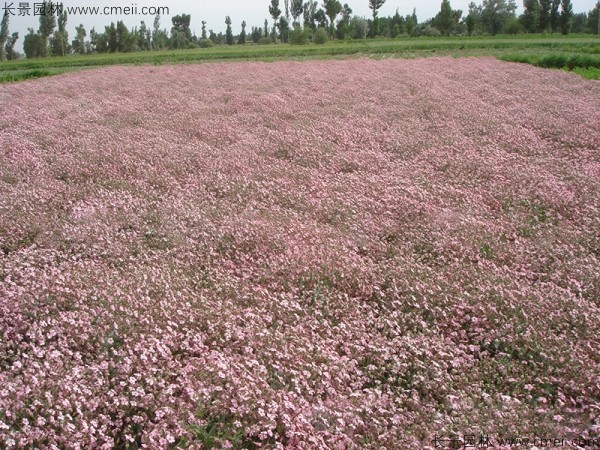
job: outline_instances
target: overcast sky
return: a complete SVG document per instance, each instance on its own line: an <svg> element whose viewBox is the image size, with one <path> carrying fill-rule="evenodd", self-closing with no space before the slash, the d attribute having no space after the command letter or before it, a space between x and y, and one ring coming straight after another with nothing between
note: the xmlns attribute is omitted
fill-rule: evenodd
<svg viewBox="0 0 600 450"><path fill-rule="evenodd" d="M170 15L161 18L161 28L171 29L170 17L181 13L191 14L191 27L193 32L200 36L202 19L207 21L207 29L212 29L217 33L225 30L224 18L227 14L232 18L234 35L239 33L241 21L246 20L248 32L252 26L262 26L265 18L271 19L268 12L269 0L223 0L196 2L181 0L143 0L125 1L102 0L96 3L92 0L74 1L64 0L64 5L69 7L82 6L117 6L124 7L136 5L139 12L143 6L168 6ZM154 16L133 15L129 16L73 15L68 18L69 42L74 38L76 25L83 24L88 32L94 26L99 33L112 21L122 20L129 28L138 25L143 19L150 28L154 21ZM440 8L441 0L387 0L380 12L380 16L393 15L397 9L404 16L411 13L415 6L419 21L424 21L436 15ZM38 17L33 16L34 1L29 1L31 17L17 16L10 16L10 33L19 31L17 50L22 52L22 43L28 27L38 28ZM341 0L342 4L347 2L357 16L371 16L367 0ZM573 0L573 12L587 12L593 9L597 0ZM469 0L451 0L451 4L454 9L461 9L466 13ZM0 8L12 4L16 8L14 12L18 14L19 0L0 0ZM280 8L284 11L284 0L280 0ZM36 4L43 0L35 0ZM522 2L518 1L520 9ZM477 0L478 5L482 0Z"/></svg>

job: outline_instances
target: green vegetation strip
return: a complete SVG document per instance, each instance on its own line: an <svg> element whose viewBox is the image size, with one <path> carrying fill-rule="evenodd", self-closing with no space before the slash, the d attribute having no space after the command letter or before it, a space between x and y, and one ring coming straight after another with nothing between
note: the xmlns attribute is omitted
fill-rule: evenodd
<svg viewBox="0 0 600 450"><path fill-rule="evenodd" d="M130 53L96 54L90 55L18 60L0 63L0 82L10 82L50 75L75 68L125 64L152 64L187 63L232 60L238 61L249 60L267 61L271 60L329 58L363 55L373 57L420 57L433 54L452 56L493 56L508 61L529 63L537 66L574 69L586 69L586 75L592 69L600 67L600 39L594 35L560 36L525 35L521 36L434 38L409 38L390 40L335 41L322 45L300 45L278 44L265 45L223 46L185 50L150 51Z"/></svg>

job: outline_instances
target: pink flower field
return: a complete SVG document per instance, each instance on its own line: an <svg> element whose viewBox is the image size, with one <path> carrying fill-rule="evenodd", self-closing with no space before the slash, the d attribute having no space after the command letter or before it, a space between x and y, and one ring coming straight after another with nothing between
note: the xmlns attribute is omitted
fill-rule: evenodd
<svg viewBox="0 0 600 450"><path fill-rule="evenodd" d="M569 73L487 59L434 58L421 60L367 60L116 67L88 70L0 87L0 448L99 449L233 448L264 449L410 449L449 448L468 435L489 437L490 448L504 448L500 438L600 439L600 84Z"/></svg>

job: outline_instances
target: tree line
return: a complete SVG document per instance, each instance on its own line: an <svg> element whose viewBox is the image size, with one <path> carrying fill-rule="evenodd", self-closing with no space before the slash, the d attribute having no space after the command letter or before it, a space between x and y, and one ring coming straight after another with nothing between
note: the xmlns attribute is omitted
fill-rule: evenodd
<svg viewBox="0 0 600 450"><path fill-rule="evenodd" d="M265 19L263 26L253 26L248 33L246 21L241 21L241 32L234 36L230 15L225 18L226 31L217 33L207 27L207 22L202 19L200 37L191 31L191 14L182 14L171 17L171 31L161 28L161 18L158 14L150 28L144 21L130 30L122 21L113 22L100 32L92 28L88 33L82 24L76 27L74 39L70 41L66 28L68 17L61 4L44 1L38 29L29 28L22 44L26 57L31 58L72 54L105 53L194 48L236 44L286 42L302 44L310 42L322 43L331 39L362 39L379 37L457 35L486 35L528 33L600 33L600 0L591 12L574 14L571 0L523 0L523 14L517 17L515 0L483 0L481 4L470 2L466 16L461 10L453 10L449 0L442 0L440 10L435 17L419 24L415 8L410 15L401 15L397 9L393 16L379 17L379 11L387 0L368 0L371 16L367 18L356 16L349 5L338 0L322 0L321 5L315 0L282 0L270 0L268 11L271 21ZM9 16L7 11L0 24L0 61L20 57L14 49L20 34L9 34Z"/></svg>

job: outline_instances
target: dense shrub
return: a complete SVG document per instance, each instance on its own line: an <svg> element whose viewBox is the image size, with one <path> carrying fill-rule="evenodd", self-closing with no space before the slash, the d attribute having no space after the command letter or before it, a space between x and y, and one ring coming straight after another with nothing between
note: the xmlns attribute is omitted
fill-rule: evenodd
<svg viewBox="0 0 600 450"><path fill-rule="evenodd" d="M214 43L209 39L202 39L201 41L200 39L199 46L202 48L210 48L214 46Z"/></svg>
<svg viewBox="0 0 600 450"><path fill-rule="evenodd" d="M316 44L325 44L329 39L327 32L324 28L318 28L315 33L313 38L313 42Z"/></svg>
<svg viewBox="0 0 600 450"><path fill-rule="evenodd" d="M264 45L272 44L273 42L273 40L269 37L264 37L260 39L259 44Z"/></svg>
<svg viewBox="0 0 600 450"><path fill-rule="evenodd" d="M295 45L307 45L309 42L309 31L305 29L299 28L301 27L297 27L290 33L290 44Z"/></svg>

